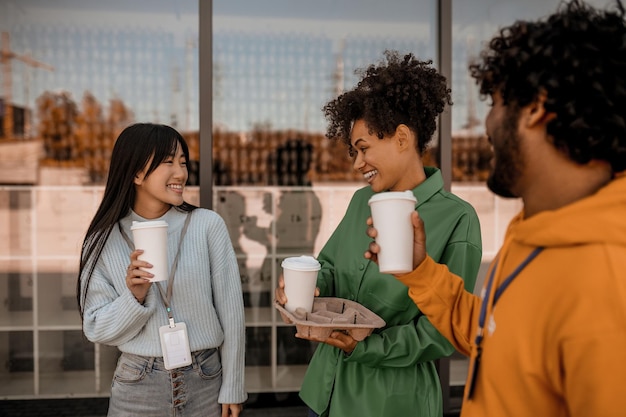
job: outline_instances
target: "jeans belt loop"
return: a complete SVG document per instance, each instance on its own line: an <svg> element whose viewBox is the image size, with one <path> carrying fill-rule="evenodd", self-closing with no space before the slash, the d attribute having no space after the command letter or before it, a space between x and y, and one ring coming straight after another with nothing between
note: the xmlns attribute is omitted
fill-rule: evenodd
<svg viewBox="0 0 626 417"><path fill-rule="evenodd" d="M155 360L155 357L149 357L146 366L146 372L150 373L153 369L154 364Z"/></svg>
<svg viewBox="0 0 626 417"><path fill-rule="evenodd" d="M203 351L204 350L200 350L192 353L192 366L194 370L198 370L199 368L199 364L198 357Z"/></svg>

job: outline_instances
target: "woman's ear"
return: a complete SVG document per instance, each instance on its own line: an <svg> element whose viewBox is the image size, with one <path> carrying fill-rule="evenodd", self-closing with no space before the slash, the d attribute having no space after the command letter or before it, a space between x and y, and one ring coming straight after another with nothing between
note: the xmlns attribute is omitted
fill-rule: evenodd
<svg viewBox="0 0 626 417"><path fill-rule="evenodd" d="M413 134L409 127L404 124L401 124L397 126L394 137L398 145L401 150L406 149L413 146L412 141Z"/></svg>

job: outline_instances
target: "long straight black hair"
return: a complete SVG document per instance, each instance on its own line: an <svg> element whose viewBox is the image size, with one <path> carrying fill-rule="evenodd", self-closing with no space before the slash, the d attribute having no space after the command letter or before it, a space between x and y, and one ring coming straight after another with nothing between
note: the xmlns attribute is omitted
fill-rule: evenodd
<svg viewBox="0 0 626 417"><path fill-rule="evenodd" d="M136 196L134 181L136 175L143 171L146 166L150 163L145 176L148 177L159 165L176 152L179 143L186 159L189 162L189 149L182 135L171 127L165 125L146 123L138 123L126 127L118 137L112 151L108 176L102 200L91 222L82 245L79 272L77 283L77 300L80 314L82 320L84 311L84 303L93 271L112 230L119 220L127 215L133 207ZM193 211L196 207L184 201L177 209L188 212ZM89 273L83 274L86 268Z"/></svg>

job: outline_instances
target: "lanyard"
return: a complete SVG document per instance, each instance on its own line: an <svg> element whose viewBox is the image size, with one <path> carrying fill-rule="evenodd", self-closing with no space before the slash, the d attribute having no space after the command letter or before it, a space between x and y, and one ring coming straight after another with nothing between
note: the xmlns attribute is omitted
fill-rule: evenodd
<svg viewBox="0 0 626 417"><path fill-rule="evenodd" d="M477 349L477 354L473 361L471 375L468 392L468 398L471 398L475 387L476 379L481 359L482 349L481 343L484 337L484 331L487 309L491 293L498 262L497 259L491 270L484 297L482 301L479 319L477 334L475 341ZM495 305L504 292L512 282L519 274L544 248L539 246L533 250L527 257L502 283L496 290L493 300L492 306L492 310Z"/></svg>
<svg viewBox="0 0 626 417"><path fill-rule="evenodd" d="M537 247L527 257L502 283L496 290L492 305L494 308L497 302L504 292L512 282L519 274L543 249L543 247ZM482 302L479 318L479 322L478 333L475 342L477 346L480 346L483 338L483 331L485 323L487 307L488 305L494 279L495 271L497 268L497 260L491 271L490 277L486 288L486 292Z"/></svg>
<svg viewBox="0 0 626 417"><path fill-rule="evenodd" d="M166 308L170 323L173 323L173 315L171 311L170 303L173 291L173 283L178 262L183 239L190 221L191 216L191 212L187 214L187 215L183 226L178 244L176 255L170 271L167 288L167 293L165 294L159 281L155 283L158 287L161 298ZM134 249L134 244L122 227L118 221L119 230L132 252Z"/></svg>

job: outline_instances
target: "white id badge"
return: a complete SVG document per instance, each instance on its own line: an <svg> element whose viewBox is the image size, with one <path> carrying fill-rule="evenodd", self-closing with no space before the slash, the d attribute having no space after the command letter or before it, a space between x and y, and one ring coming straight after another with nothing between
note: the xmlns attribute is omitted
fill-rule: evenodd
<svg viewBox="0 0 626 417"><path fill-rule="evenodd" d="M185 323L180 322L178 323L174 323L174 327L170 327L169 325L161 326L159 329L160 339L163 355L165 368L169 370L189 365L192 363L188 337Z"/></svg>

